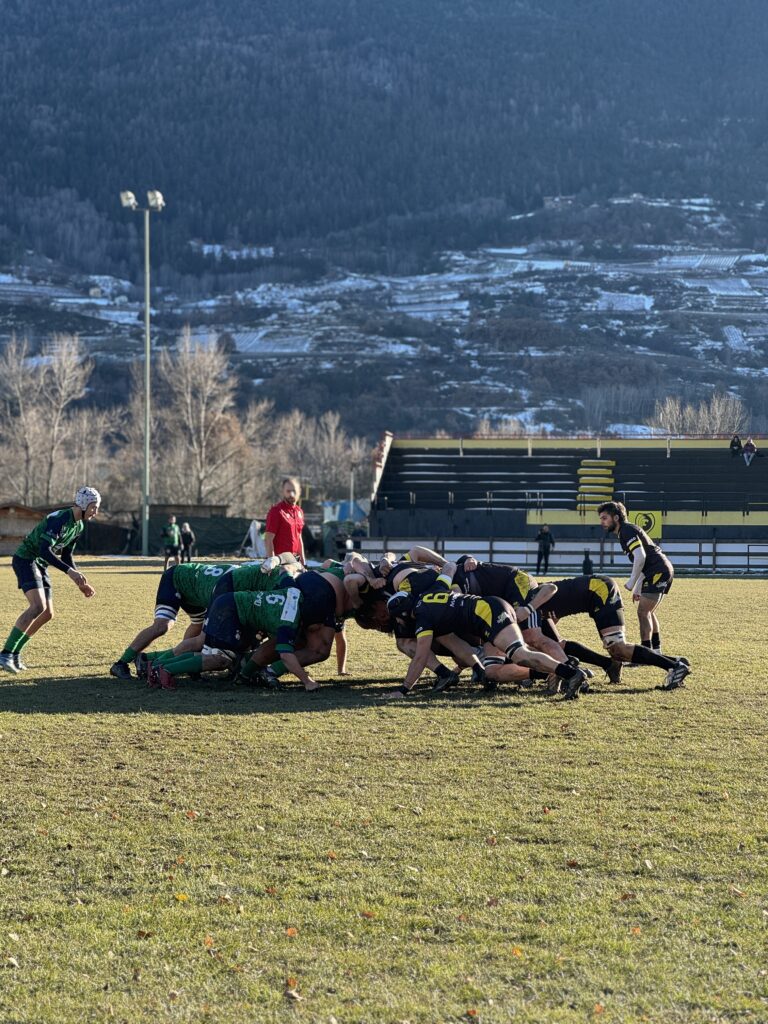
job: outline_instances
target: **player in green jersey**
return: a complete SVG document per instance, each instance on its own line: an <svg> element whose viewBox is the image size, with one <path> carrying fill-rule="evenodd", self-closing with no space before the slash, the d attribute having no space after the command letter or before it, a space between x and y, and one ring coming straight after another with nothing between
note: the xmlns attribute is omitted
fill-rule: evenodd
<svg viewBox="0 0 768 1024"><path fill-rule="evenodd" d="M180 561L181 531L177 523L175 515L169 515L167 524L163 528L162 533L162 537L164 548L164 571L168 569L169 562L173 560L174 565L178 565Z"/></svg>
<svg viewBox="0 0 768 1024"><path fill-rule="evenodd" d="M101 500L100 492L90 487L81 487L77 492L72 506L49 514L26 536L13 556L12 565L18 581L18 588L24 592L29 606L18 618L0 653L0 669L16 674L25 668L20 659L20 652L29 640L42 626L53 618L52 590L48 570L49 565L68 575L84 596L90 598L96 593L83 574L77 569L73 556L74 547L87 522L97 516Z"/></svg>
<svg viewBox="0 0 768 1024"><path fill-rule="evenodd" d="M292 580L304 569L294 559L289 563L283 563L280 558L275 557L261 562L255 561L236 566L219 577L207 603L209 607L219 596L235 592L252 591L266 592L291 586ZM135 663L139 677L148 679L150 685L159 685L152 668L158 669L166 660L186 654L198 654L203 646L203 633L198 630L193 633L188 631L183 640L172 649L138 656Z"/></svg>
<svg viewBox="0 0 768 1024"><path fill-rule="evenodd" d="M139 632L117 661L110 667L110 675L125 680L131 679L130 663L155 640L167 633L174 624L181 608L190 616L190 624L184 637L194 637L201 633L205 612L217 583L226 573L236 567L230 563L211 563L191 562L173 566L163 572L157 591L153 623Z"/></svg>
<svg viewBox="0 0 768 1024"><path fill-rule="evenodd" d="M287 669L303 682L307 691L317 690L319 684L308 675L294 653L302 623L302 608L305 598L297 588L290 587L269 592L235 592L218 596L209 609L204 626L204 645L200 654L180 656L164 663L157 673L157 684L168 689L175 688L175 675L187 672L213 671L230 667L237 657L256 644L260 635L266 635L275 639L277 649Z"/></svg>

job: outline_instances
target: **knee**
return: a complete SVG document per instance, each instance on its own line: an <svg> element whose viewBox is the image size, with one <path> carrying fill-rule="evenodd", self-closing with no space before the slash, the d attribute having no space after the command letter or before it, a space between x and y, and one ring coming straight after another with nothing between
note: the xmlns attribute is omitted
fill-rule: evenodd
<svg viewBox="0 0 768 1024"><path fill-rule="evenodd" d="M39 616L42 622L47 622L51 621L54 617L54 609L50 606L45 606L42 610Z"/></svg>

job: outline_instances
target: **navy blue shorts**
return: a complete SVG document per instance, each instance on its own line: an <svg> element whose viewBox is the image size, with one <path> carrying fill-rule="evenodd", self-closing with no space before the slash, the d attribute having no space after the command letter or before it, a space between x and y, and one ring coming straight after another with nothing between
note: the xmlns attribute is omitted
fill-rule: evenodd
<svg viewBox="0 0 768 1024"><path fill-rule="evenodd" d="M18 588L25 593L32 590L43 590L47 598L50 596L52 589L47 567L40 567L35 561L14 555L12 559L12 567L18 580Z"/></svg>
<svg viewBox="0 0 768 1024"><path fill-rule="evenodd" d="M180 608L184 610L193 622L202 622L205 614L205 608L194 606L184 602L180 593L176 588L174 581L174 573L177 566L172 566L163 572L157 590L154 617L164 619L175 623Z"/></svg>
<svg viewBox="0 0 768 1024"><path fill-rule="evenodd" d="M232 572L228 571L221 576L217 582L212 593L209 608L217 598L223 595L233 593L234 587L234 582Z"/></svg>
<svg viewBox="0 0 768 1024"><path fill-rule="evenodd" d="M301 612L301 621L303 626L322 625L336 630L336 593L332 585L318 573L310 570L299 575L291 585L300 591L303 598Z"/></svg>
<svg viewBox="0 0 768 1024"><path fill-rule="evenodd" d="M249 638L239 619L234 594L230 593L222 595L214 600L209 607L203 628L206 646L230 651L241 652L246 650L249 645Z"/></svg>

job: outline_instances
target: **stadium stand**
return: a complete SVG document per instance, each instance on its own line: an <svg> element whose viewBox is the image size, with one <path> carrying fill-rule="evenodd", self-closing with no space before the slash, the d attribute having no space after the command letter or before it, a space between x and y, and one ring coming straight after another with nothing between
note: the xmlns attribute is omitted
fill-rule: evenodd
<svg viewBox="0 0 768 1024"><path fill-rule="evenodd" d="M523 438L493 440L436 438L411 440L389 439L379 470L372 506L372 529L375 536L404 536L419 531L427 535L524 537L543 522L559 526L561 535L586 539L596 536L596 505L611 498L623 501L630 511L651 510L663 524L664 536L700 540L708 537L758 539L768 538L768 459L755 459L748 468L742 458L731 458L726 438L627 439Z"/></svg>

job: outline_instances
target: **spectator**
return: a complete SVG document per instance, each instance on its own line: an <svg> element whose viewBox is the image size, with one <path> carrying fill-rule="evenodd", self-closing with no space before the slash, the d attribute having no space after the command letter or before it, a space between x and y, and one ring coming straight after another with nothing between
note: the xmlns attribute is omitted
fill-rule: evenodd
<svg viewBox="0 0 768 1024"><path fill-rule="evenodd" d="M549 529L548 524L543 524L541 529L537 535L536 540L538 545L536 573L537 575L541 573L543 563L543 571L545 575L548 571L550 550L555 548L555 540Z"/></svg>
<svg viewBox="0 0 768 1024"><path fill-rule="evenodd" d="M294 478L284 478L281 489L282 500L271 507L267 515L266 530L264 537L267 556L280 555L287 552L294 555L301 563L305 563L305 553L302 535L304 524L304 515L298 503L301 491L299 482Z"/></svg>
<svg viewBox="0 0 768 1024"><path fill-rule="evenodd" d="M751 437L749 437L742 450L744 459L748 467L755 456L762 457L762 453L759 452L756 445Z"/></svg>
<svg viewBox="0 0 768 1024"><path fill-rule="evenodd" d="M196 540L195 535L189 523L185 521L181 527L181 561L190 563L193 550Z"/></svg>
<svg viewBox="0 0 768 1024"><path fill-rule="evenodd" d="M181 542L180 530L177 524L175 515L169 515L167 525L163 527L162 534L165 555L164 570L168 569L169 563L172 559L175 566L180 563L179 553Z"/></svg>
<svg viewBox="0 0 768 1024"><path fill-rule="evenodd" d="M736 457L742 453L742 443L738 434L734 433L729 446L731 454L731 457Z"/></svg>

